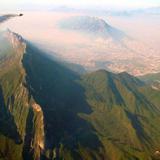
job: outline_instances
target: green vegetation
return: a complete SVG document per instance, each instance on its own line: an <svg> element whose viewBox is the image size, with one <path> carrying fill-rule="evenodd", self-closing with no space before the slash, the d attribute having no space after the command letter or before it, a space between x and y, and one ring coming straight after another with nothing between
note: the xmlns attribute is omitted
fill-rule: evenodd
<svg viewBox="0 0 160 160"><path fill-rule="evenodd" d="M0 160L35 160L39 159L46 160L147 160L158 159L158 155L155 155L156 151L160 149L160 126L158 125L160 121L160 92L151 88L137 78L126 73L116 74L111 73L104 70L100 70L92 73L80 75L67 66L48 57L42 52L27 41L27 46L23 54L23 45L13 52L8 58L3 61L3 69L0 70Z"/></svg>

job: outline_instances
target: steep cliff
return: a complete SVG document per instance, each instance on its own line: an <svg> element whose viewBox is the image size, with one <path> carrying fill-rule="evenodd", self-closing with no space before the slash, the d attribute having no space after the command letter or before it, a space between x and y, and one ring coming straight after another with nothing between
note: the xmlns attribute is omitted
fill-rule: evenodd
<svg viewBox="0 0 160 160"><path fill-rule="evenodd" d="M9 31L2 33L2 37L1 42L3 42L3 47L0 54L1 55L0 62L0 97L1 101L0 105L2 109L0 111L1 116L0 117L1 128L0 137L0 156L5 159L11 159L9 160L16 159L23 159L26 153L27 148L36 157L40 157L40 151L44 144L43 140L44 134L43 115L42 111L37 108L40 108L33 99L28 90L26 84L25 78L26 74L24 69L22 63L23 54L25 53L26 45L23 39L18 35Z"/></svg>

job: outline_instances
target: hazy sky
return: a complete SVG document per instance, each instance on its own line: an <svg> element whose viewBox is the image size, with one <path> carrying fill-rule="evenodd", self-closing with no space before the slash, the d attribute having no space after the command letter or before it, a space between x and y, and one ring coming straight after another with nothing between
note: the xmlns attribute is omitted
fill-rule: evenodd
<svg viewBox="0 0 160 160"><path fill-rule="evenodd" d="M43 6L44 7L43 5L53 5L60 4L70 6L74 6L79 5L83 6L98 5L111 7L120 8L122 7L127 8L127 7L132 8L150 7L155 6L160 6L160 0L1 0L0 5L0 10L18 9L19 9L19 7L29 7L33 8L35 7L39 8Z"/></svg>

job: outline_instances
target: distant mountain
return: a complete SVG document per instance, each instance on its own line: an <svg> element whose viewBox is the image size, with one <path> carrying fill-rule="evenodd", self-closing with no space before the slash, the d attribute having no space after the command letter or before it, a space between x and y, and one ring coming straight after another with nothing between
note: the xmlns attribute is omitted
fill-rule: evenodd
<svg viewBox="0 0 160 160"><path fill-rule="evenodd" d="M86 33L105 38L111 38L115 40L120 40L127 36L121 31L113 27L108 24L102 19L96 17L84 16L74 16L66 19L64 19L59 22L59 26L63 29L71 30L74 31L78 31Z"/></svg>
<svg viewBox="0 0 160 160"><path fill-rule="evenodd" d="M76 39L78 45L71 45L75 43L71 40L71 42L69 41L70 46L66 46L67 49L64 49L64 53L65 54L61 53L62 56L66 54L70 56L67 57L73 57L71 60L82 65L87 69L90 70L105 69L113 72L118 73L126 71L131 74L136 76L139 75L143 75L148 73L157 72L159 65L157 57L159 53L157 49L143 40L139 38L134 38L127 33L125 33L108 24L107 22L100 18L87 16L71 16L60 20L59 19L58 26L60 30L64 36L74 35ZM151 63L145 63L149 61ZM70 58L67 59L70 61Z"/></svg>
<svg viewBox="0 0 160 160"><path fill-rule="evenodd" d="M25 41L22 37L9 31L0 35L5 39L4 44L10 46L8 52L3 48L0 53L0 133L0 160L36 160L40 159L45 160L94 160L149 160L159 157L160 141L160 126L158 125L160 120L160 92L156 91L137 78L132 76L125 72L118 74L114 74L110 72L103 70L81 75L70 69L66 66L46 56L44 52L34 46L30 43Z"/></svg>

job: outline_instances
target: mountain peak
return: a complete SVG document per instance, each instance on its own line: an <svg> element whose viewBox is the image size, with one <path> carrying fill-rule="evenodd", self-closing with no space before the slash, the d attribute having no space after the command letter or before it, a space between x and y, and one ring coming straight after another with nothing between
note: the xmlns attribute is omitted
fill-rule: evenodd
<svg viewBox="0 0 160 160"><path fill-rule="evenodd" d="M3 36L6 38L7 38L8 41L12 44L13 48L17 48L20 44L23 44L24 45L25 43L24 39L19 35L18 34L13 32L9 29L8 29L4 32Z"/></svg>
<svg viewBox="0 0 160 160"><path fill-rule="evenodd" d="M26 43L24 39L19 35L18 34L11 31L11 30L8 29L0 33L0 63L1 68L0 69L4 70L3 67L5 68L9 68L10 65L12 67L13 62L14 63L21 62L24 52L25 54L26 47Z"/></svg>
<svg viewBox="0 0 160 160"><path fill-rule="evenodd" d="M125 34L121 31L115 28L110 25L104 20L98 17L84 16L74 16L66 19L61 20L59 23L60 28L70 30L76 31L83 32L90 34L95 35L99 37L106 38L111 38L115 40L119 40L124 38L125 36Z"/></svg>

